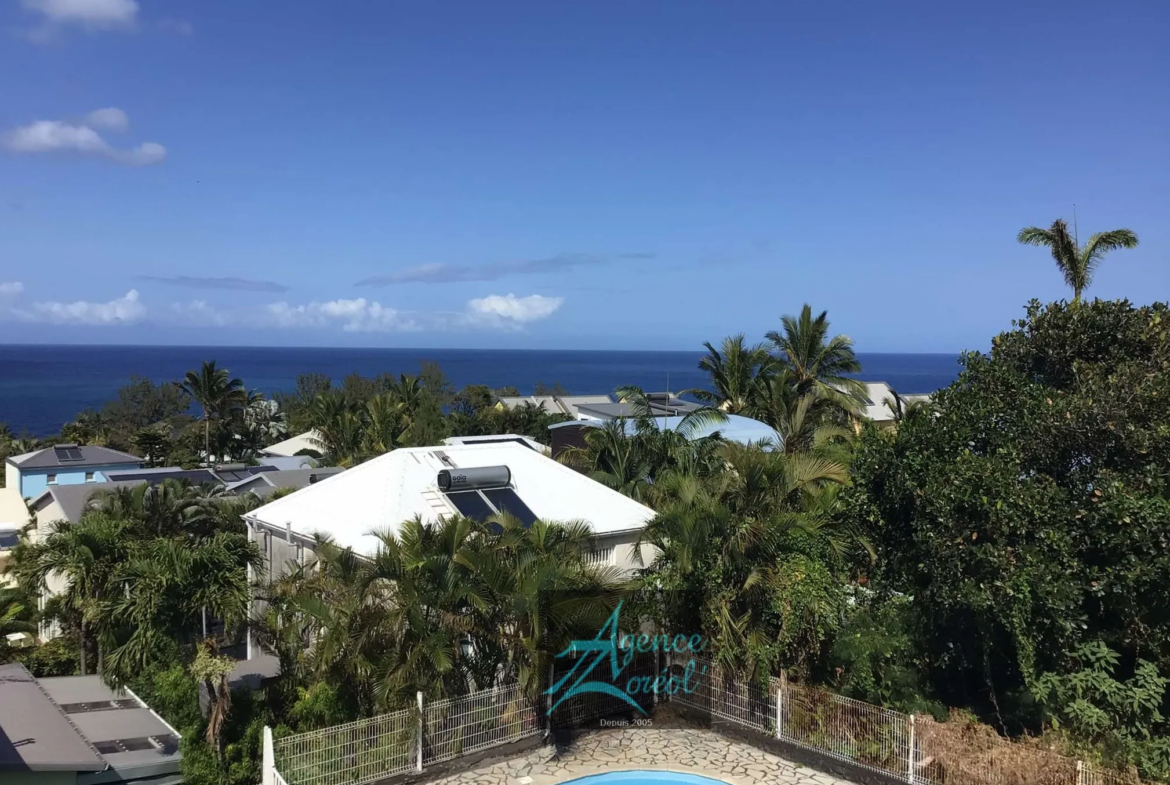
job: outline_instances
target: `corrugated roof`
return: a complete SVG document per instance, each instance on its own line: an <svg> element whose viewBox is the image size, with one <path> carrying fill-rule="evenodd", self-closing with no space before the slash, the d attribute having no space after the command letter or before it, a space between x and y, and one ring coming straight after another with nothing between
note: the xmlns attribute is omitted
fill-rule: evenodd
<svg viewBox="0 0 1170 785"><path fill-rule="evenodd" d="M137 456L100 446L55 445L56 446L8 458L7 462L15 465L22 470L40 468L80 468L92 466L127 464L139 464L144 460ZM61 460L55 448L70 447L78 451L81 456L79 460Z"/></svg>
<svg viewBox="0 0 1170 785"><path fill-rule="evenodd" d="M108 764L86 740L81 733L31 674L19 663L0 666L0 771L103 771Z"/></svg>
<svg viewBox="0 0 1170 785"><path fill-rule="evenodd" d="M397 449L261 507L246 517L280 530L290 525L294 532L307 537L319 533L330 535L337 544L371 556L380 543L371 532L397 529L402 522L417 516L429 521L454 512L437 488L437 473L446 467L473 468L505 465L510 469L513 489L538 518L551 521L584 520L598 534L641 528L654 514L652 510L517 442ZM441 455L451 462L445 465Z"/></svg>

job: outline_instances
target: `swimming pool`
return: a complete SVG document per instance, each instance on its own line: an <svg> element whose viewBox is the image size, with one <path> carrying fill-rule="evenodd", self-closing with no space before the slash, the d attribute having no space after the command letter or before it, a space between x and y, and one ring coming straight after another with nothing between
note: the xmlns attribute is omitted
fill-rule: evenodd
<svg viewBox="0 0 1170 785"><path fill-rule="evenodd" d="M695 775L660 771L627 771L595 775L569 781L564 785L727 785L723 781Z"/></svg>

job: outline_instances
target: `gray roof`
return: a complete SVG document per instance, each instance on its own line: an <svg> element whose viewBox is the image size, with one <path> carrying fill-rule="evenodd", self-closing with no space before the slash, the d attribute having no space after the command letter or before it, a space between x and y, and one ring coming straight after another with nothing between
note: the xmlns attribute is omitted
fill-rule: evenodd
<svg viewBox="0 0 1170 785"><path fill-rule="evenodd" d="M577 406L580 415L606 420L633 417L635 408L629 403L604 403ZM655 401L649 402L650 413L654 416L670 416L689 413L701 408L700 404L674 399L668 405Z"/></svg>
<svg viewBox="0 0 1170 785"><path fill-rule="evenodd" d="M175 731L135 696L123 690L113 690L106 686L98 675L45 678L39 680L41 687L61 708L70 709L70 704L102 704L130 699L134 704L117 708L91 707L67 715L84 739L94 745L121 740L152 738L158 744L148 749L103 752L99 755L115 773L107 781L117 782L178 772L180 756Z"/></svg>
<svg viewBox="0 0 1170 785"><path fill-rule="evenodd" d="M139 464L144 460L137 456L100 446L55 445L58 447L72 447L81 454L81 460L61 461L53 446L23 455L9 457L6 461L22 469L63 468L78 468L118 464Z"/></svg>
<svg viewBox="0 0 1170 785"><path fill-rule="evenodd" d="M15 663L0 666L0 771L103 771L107 766L106 761L86 740L70 719L22 665Z"/></svg>
<svg viewBox="0 0 1170 785"><path fill-rule="evenodd" d="M99 483L63 485L51 486L32 502L31 507L35 510L39 509L50 497L57 502L62 509L66 519L74 523L79 521L91 496L99 492L140 485L144 480L130 480Z"/></svg>
<svg viewBox="0 0 1170 785"><path fill-rule="evenodd" d="M261 473L227 486L229 490L240 492L248 491L263 495L273 490L286 488L299 489L307 487L314 482L344 471L343 467L323 467L315 468L293 469Z"/></svg>

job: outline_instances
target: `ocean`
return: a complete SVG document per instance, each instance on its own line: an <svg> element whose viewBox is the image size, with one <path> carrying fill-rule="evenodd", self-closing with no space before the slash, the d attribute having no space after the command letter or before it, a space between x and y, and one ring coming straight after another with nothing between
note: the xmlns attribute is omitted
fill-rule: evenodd
<svg viewBox="0 0 1170 785"><path fill-rule="evenodd" d="M601 351L289 348L281 347L169 347L0 345L0 422L6 422L14 432L42 436L52 434L86 408L98 408L134 375L160 382L180 379L204 360L214 360L244 382L247 389L270 393L293 390L298 373L324 372L338 382L348 374L417 373L420 361L436 361L455 387L480 383L492 387L515 386L523 393L531 393L536 383L559 384L573 394L610 393L619 386L634 385L649 391L680 390L705 386L707 377L696 366L702 352L636 351ZM885 381L903 394L932 392L953 382L960 369L957 355L929 354L858 354L864 370L858 377L868 381Z"/></svg>

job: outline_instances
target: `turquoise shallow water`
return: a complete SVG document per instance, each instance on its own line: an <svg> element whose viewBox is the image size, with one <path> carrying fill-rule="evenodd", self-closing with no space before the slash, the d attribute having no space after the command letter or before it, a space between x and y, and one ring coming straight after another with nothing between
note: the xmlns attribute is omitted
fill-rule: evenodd
<svg viewBox="0 0 1170 785"><path fill-rule="evenodd" d="M570 781L564 785L726 785L722 781L695 775L658 771L629 771L598 775L594 775Z"/></svg>

